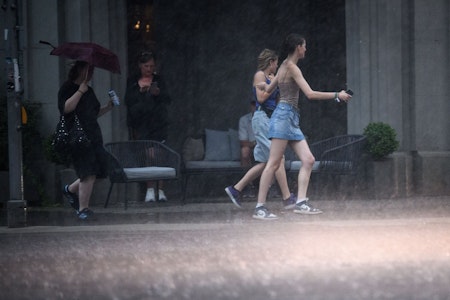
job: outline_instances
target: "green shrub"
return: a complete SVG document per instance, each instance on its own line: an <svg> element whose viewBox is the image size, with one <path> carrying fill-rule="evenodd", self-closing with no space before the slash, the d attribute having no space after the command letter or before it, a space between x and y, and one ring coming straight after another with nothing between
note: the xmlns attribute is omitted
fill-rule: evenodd
<svg viewBox="0 0 450 300"><path fill-rule="evenodd" d="M396 139L396 132L390 125L380 122L370 123L364 130L364 135L366 136L367 140L366 146L367 150L374 160L379 160L383 158L397 150L399 146L399 143Z"/></svg>

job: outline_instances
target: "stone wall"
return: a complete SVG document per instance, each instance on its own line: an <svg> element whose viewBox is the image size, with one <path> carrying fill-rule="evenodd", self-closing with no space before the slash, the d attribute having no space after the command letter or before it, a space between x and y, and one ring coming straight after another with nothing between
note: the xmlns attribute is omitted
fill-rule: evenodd
<svg viewBox="0 0 450 300"><path fill-rule="evenodd" d="M415 159L407 159L411 165L405 170L392 169L397 163L386 169L386 176L391 176L390 170L401 177L388 182L397 184L405 175L411 183L412 189L419 194L430 195L448 194L450 142L448 131L450 127L450 103L447 98L450 92L449 80L450 58L448 54L450 3L445 0L430 1L420 0L411 1L391 0L370 1L366 0L348 0L346 4L347 36L347 71L349 84L354 88L355 96L348 109L348 133L359 133L369 122L384 122L390 125L396 130L400 144L400 152ZM398 161L404 154L398 154L393 161Z"/></svg>

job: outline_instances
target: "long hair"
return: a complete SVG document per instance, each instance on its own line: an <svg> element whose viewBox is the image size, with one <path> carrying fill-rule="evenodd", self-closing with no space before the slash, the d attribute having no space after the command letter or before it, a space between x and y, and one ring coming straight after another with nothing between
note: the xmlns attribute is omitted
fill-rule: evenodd
<svg viewBox="0 0 450 300"><path fill-rule="evenodd" d="M81 61L76 61L69 71L68 76L68 80L71 81L75 81L80 75L83 70L88 64L87 62Z"/></svg>
<svg viewBox="0 0 450 300"><path fill-rule="evenodd" d="M265 70L270 64L270 62L278 59L278 56L276 52L272 50L268 49L264 49L259 55L257 61L257 69L260 70Z"/></svg>
<svg viewBox="0 0 450 300"><path fill-rule="evenodd" d="M298 45L303 45L305 42L305 38L301 35L293 33L292 33L287 36L283 42L281 47L281 51L283 59L284 60L288 55L293 53Z"/></svg>

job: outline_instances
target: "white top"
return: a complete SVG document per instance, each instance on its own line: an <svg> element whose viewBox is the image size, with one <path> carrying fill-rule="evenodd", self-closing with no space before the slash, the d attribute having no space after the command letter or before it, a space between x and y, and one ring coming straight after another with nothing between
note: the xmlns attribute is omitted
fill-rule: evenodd
<svg viewBox="0 0 450 300"><path fill-rule="evenodd" d="M252 129L252 122L251 124L252 118L252 113L248 113L240 118L239 123L239 128L238 132L240 141L247 141L254 142L255 138L254 133Z"/></svg>

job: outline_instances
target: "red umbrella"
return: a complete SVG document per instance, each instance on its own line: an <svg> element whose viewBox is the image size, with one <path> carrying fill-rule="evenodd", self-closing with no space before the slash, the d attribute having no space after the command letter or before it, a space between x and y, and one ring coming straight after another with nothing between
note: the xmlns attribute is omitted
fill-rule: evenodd
<svg viewBox="0 0 450 300"><path fill-rule="evenodd" d="M54 48L50 53L50 55L60 56L75 60L84 61L96 67L104 69L110 71L114 73L120 73L120 66L118 58L116 54L109 50L97 44L93 43L88 43L80 42L76 43L72 42L63 44L55 48L50 43L43 41L40 43L48 44Z"/></svg>

